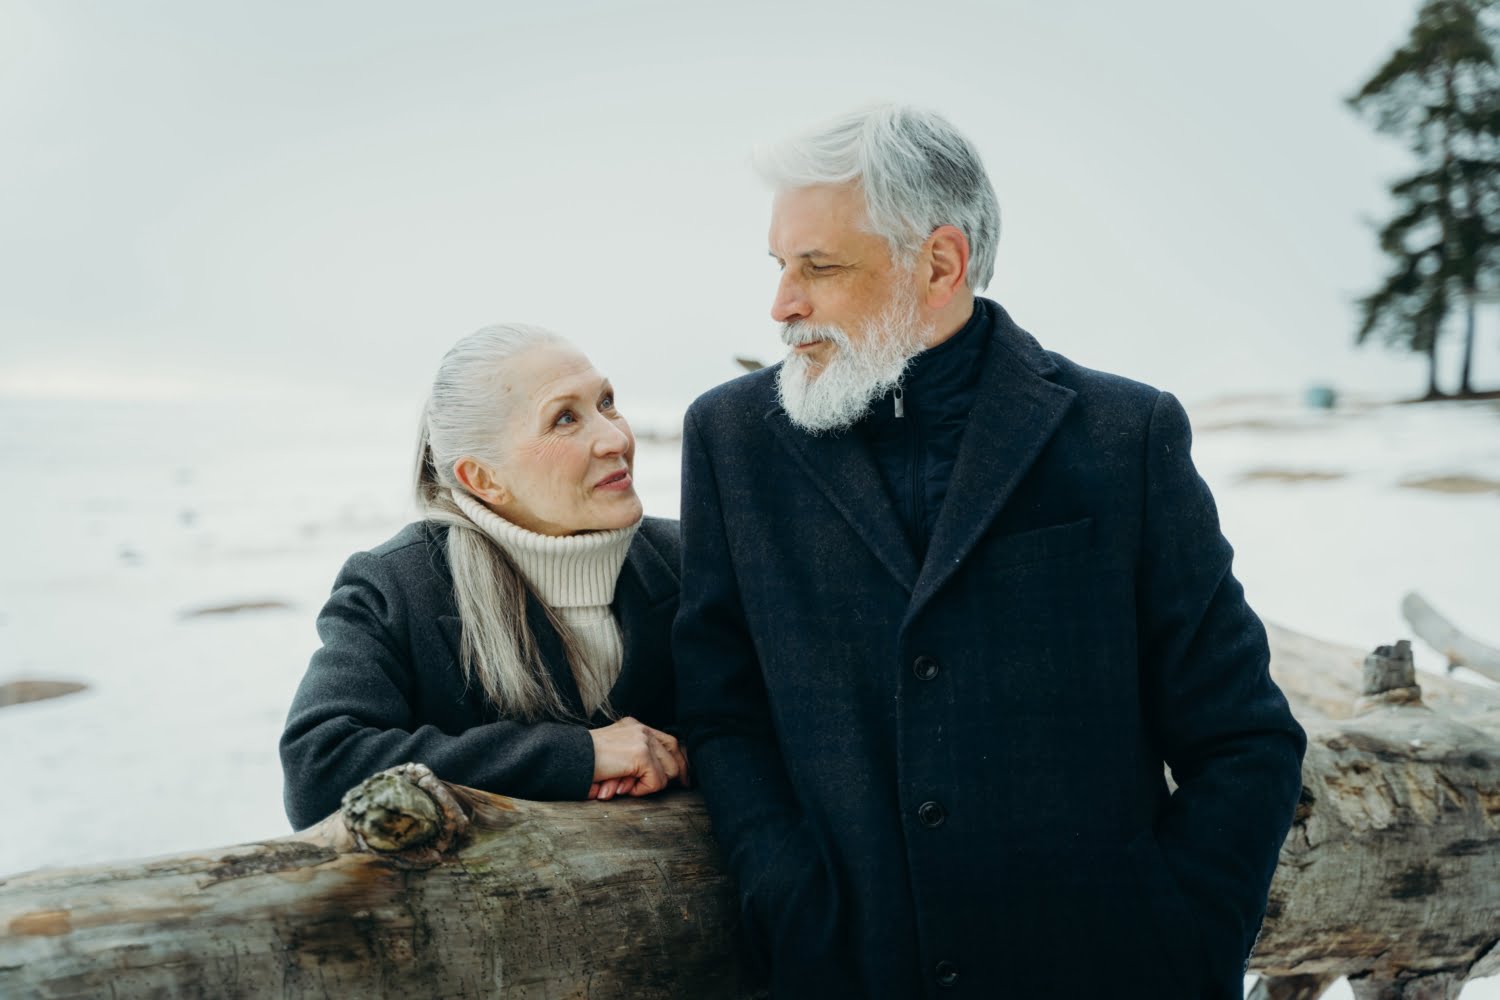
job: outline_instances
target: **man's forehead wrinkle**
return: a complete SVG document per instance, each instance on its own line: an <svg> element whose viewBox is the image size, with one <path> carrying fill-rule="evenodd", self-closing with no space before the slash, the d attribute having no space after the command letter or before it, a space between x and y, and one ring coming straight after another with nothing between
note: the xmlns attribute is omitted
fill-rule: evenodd
<svg viewBox="0 0 1500 1000"><path fill-rule="evenodd" d="M797 259L830 258L838 256L834 253L823 249L816 248L787 255L791 258ZM779 260L785 259L772 248L768 253L772 258Z"/></svg>

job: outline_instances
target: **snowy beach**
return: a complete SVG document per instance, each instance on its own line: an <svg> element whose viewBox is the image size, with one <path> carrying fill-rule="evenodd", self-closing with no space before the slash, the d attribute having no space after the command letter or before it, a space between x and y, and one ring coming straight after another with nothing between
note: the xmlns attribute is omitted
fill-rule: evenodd
<svg viewBox="0 0 1500 1000"><path fill-rule="evenodd" d="M383 540L410 518L407 480L416 404L310 404L293 401L75 402L0 400L0 473L7 485L0 508L14 529L0 564L0 683L25 678L82 682L84 692L0 709L0 756L11 762L10 798L28 809L0 841L0 873L171 852L285 834L276 746L288 700L317 641L312 622L344 557ZM1311 635L1364 647L1411 635L1398 610L1401 596L1414 588L1481 640L1500 641L1500 403L1409 405L1352 399L1331 412L1308 410L1292 397L1260 396L1188 402L1196 430L1195 457L1219 502L1226 533L1237 549L1236 570L1261 616ZM637 453L637 481L649 513L677 514L678 459L671 408L635 419L643 438ZM1418 642L1418 667L1439 671L1444 659ZM1491 979L1466 989L1465 997L1500 996Z"/></svg>

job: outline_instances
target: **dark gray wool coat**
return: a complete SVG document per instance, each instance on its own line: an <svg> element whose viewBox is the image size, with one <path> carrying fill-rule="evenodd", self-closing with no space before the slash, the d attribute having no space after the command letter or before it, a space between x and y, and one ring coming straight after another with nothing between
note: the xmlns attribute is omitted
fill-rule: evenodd
<svg viewBox="0 0 1500 1000"><path fill-rule="evenodd" d="M575 719L529 723L502 718L477 682L467 683L459 661L461 626L446 557L446 526L418 521L369 552L356 553L345 564L316 623L323 645L314 655L293 701L280 743L286 811L294 828L302 829L336 810L345 791L370 775L408 760L426 764L445 781L532 800L585 799L593 775L594 755L588 729L609 723L600 715L584 722L580 697L557 634L536 599L528 600L527 617L555 685ZM678 599L679 543L676 521L646 517L626 554L612 607L622 632L625 659L609 700L615 711L659 728L673 721L673 693L669 638Z"/></svg>
<svg viewBox="0 0 1500 1000"><path fill-rule="evenodd" d="M918 565L858 432L813 437L795 428L776 402L775 368L754 373L705 393L686 415L683 458L683 599L674 632L680 725L742 899L745 935L778 997L1236 998L1299 792L1304 735L1269 675L1265 629L1244 600L1210 495L1190 460L1188 420L1174 397L1044 351L999 308L973 408L926 560ZM1164 762L1179 787L1169 796Z"/></svg>

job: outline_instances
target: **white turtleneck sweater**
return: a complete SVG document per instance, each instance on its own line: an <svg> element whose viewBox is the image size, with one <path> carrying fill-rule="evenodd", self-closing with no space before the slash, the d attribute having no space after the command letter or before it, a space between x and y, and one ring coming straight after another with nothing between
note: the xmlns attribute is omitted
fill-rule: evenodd
<svg viewBox="0 0 1500 1000"><path fill-rule="evenodd" d="M622 667L624 650L621 631L611 609L616 583L639 523L619 529L564 536L548 536L529 531L502 518L472 496L460 490L452 490L453 499L466 515L513 560L533 592L569 628L584 662L572 666L585 710L591 714L604 702Z"/></svg>

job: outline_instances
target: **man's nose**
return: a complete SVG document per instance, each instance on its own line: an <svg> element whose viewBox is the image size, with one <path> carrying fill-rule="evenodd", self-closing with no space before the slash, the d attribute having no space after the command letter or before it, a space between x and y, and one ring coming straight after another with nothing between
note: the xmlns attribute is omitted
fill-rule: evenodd
<svg viewBox="0 0 1500 1000"><path fill-rule="evenodd" d="M802 284L790 270L784 271L778 285L771 309L771 317L779 324L807 319L811 312L811 306L804 293Z"/></svg>

